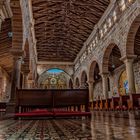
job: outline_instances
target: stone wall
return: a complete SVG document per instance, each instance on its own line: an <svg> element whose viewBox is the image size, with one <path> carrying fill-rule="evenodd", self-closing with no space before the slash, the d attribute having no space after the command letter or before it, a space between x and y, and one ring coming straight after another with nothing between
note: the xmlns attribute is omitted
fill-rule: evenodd
<svg viewBox="0 0 140 140"><path fill-rule="evenodd" d="M97 35L98 41L95 41L96 37L95 35L91 37L90 42L88 38L88 42L89 43L85 42L86 45L85 50L81 50L84 52L82 53L86 52L86 57L80 63L80 55L79 58L75 63L75 66L77 66L75 69L75 80L77 76L79 79L83 69L87 69L87 74L89 74L89 68L93 61L96 61L99 65L100 71L102 74L103 70L103 63L105 60L104 56L107 49L111 44L117 45L120 50L121 54L121 57L124 57L126 54L127 53L126 46L128 40L127 39L131 26L136 18L140 15L140 2L136 0L135 0L133 4L129 5L129 8L128 8L121 13L117 13L116 18L118 19L114 22L113 20L112 23L113 24L104 35L101 39L99 35L98 37ZM89 54L88 49L91 45L92 48L90 52ZM98 30L102 29L103 28L102 26L98 26ZM109 16L105 15L103 15L107 17ZM94 46L94 42L96 42L95 44ZM132 48L134 47L132 46L131 46ZM112 9L114 8L109 8ZM109 11L112 12L114 11ZM116 3L115 5L117 5ZM114 6L113 4L112 6ZM94 30L93 31L94 33ZM82 58L82 55L81 56Z"/></svg>
<svg viewBox="0 0 140 140"><path fill-rule="evenodd" d="M112 50L113 46L117 45L121 53L121 58L126 58L129 56L134 55L133 48L134 48L134 44L133 44L135 37L134 35L137 31L135 27L140 25L140 1L138 0L129 1L127 0L125 2L126 4L124 10L118 3L122 2L120 1L122 0L116 0L118 1L112 1L110 5L107 10L109 12L105 12L103 16L97 24L93 31L93 32L84 44L83 48L79 54L77 59L75 61L75 69L74 76L76 80L77 76L80 80L81 79L81 75L83 71L86 71L88 79L88 81L90 76L91 78L90 71L90 67L93 61L95 61L99 64L100 73L106 73L108 72L107 67L107 56L110 55L110 50ZM114 71L114 73L109 75L110 81L110 85L111 87L109 93L109 97L115 96L119 96L120 95L113 93L116 92L118 93L118 83L119 77L122 71L125 70L125 63L124 65ZM140 92L140 64L139 63L135 64L134 63L135 82L136 88L136 92ZM107 26L107 32L104 32L102 38L100 32L102 30L104 31L104 27L105 23ZM110 17L111 20L111 24L112 24L109 28L109 23L107 22ZM97 90L99 86L98 85L95 89L94 93L95 95L98 90ZM115 11L116 13L115 20L112 16ZM100 83L100 87L102 87L101 85Z"/></svg>

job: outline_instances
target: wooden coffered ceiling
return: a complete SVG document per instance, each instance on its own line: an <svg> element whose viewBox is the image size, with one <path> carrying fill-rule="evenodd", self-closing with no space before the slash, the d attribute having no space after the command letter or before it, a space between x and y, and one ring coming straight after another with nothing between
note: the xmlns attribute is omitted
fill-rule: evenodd
<svg viewBox="0 0 140 140"><path fill-rule="evenodd" d="M8 36L8 32L9 34L12 30L11 24L11 20L10 18L8 19L4 19L6 20L2 23L2 27L0 33L0 65L3 69L9 73L12 71L13 62L13 58L10 52L10 50L12 46L12 38Z"/></svg>
<svg viewBox="0 0 140 140"><path fill-rule="evenodd" d="M35 20L35 34L37 41L37 45L38 61L54 61L73 62L83 45L83 44L91 33L94 28L95 25L99 20L108 6L110 0L32 0L33 13L33 17Z"/></svg>

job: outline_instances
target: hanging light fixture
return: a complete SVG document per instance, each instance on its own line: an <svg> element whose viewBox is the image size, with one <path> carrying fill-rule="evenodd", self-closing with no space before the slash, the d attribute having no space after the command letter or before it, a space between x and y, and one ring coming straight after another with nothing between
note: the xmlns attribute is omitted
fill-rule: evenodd
<svg viewBox="0 0 140 140"><path fill-rule="evenodd" d="M95 79L97 80L98 79L98 75L95 75Z"/></svg>
<svg viewBox="0 0 140 140"><path fill-rule="evenodd" d="M11 38L12 38L13 34L12 32L8 32L8 37Z"/></svg>

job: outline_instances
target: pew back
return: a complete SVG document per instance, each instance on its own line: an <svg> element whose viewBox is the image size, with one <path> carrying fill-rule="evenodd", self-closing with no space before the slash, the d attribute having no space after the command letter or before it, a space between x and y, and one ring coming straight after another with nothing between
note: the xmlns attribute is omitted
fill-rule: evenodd
<svg viewBox="0 0 140 140"><path fill-rule="evenodd" d="M86 89L61 89L63 90L57 89L48 90L44 89L17 89L16 100L16 104L17 108L21 107L21 110L23 110L22 108L28 108L29 110L32 108L58 108L63 107L76 106L85 105L86 110L88 110L88 100L89 102L88 94L88 90ZM25 112L28 110L26 109L23 111L21 112Z"/></svg>

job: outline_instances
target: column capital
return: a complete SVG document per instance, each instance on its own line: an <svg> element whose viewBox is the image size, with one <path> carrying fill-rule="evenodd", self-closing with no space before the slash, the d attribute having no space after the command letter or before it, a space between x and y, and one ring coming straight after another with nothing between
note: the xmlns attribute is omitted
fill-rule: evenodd
<svg viewBox="0 0 140 140"><path fill-rule="evenodd" d="M127 55L120 58L120 60L124 62L124 63L128 61L129 62L133 62L135 58L136 60L137 56L138 55Z"/></svg>
<svg viewBox="0 0 140 140"><path fill-rule="evenodd" d="M101 72L103 73L98 73L103 77L109 77L109 72Z"/></svg>
<svg viewBox="0 0 140 140"><path fill-rule="evenodd" d="M92 80L88 80L87 82L88 84L92 84L96 81Z"/></svg>

